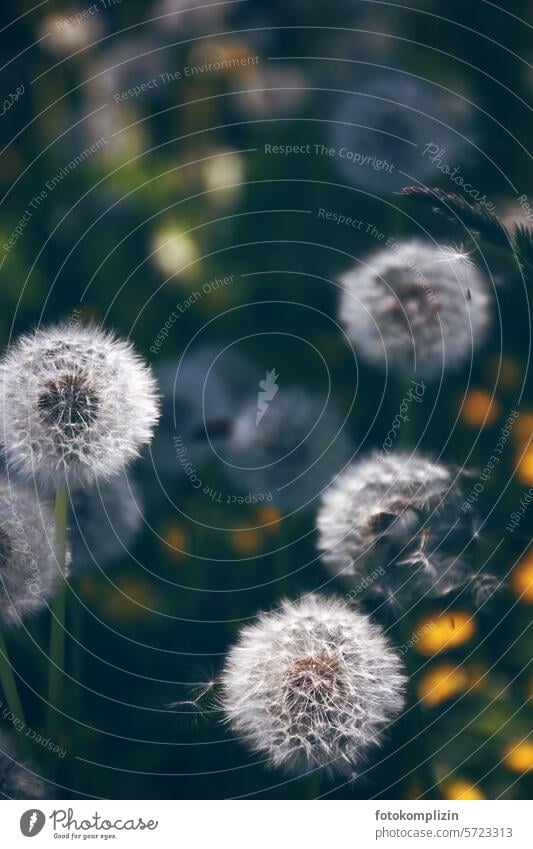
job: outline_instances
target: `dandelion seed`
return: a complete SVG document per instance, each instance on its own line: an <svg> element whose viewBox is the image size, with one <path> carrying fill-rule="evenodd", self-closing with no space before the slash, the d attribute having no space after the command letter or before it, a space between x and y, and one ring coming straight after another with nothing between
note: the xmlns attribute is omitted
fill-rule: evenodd
<svg viewBox="0 0 533 849"><path fill-rule="evenodd" d="M416 374L426 379L436 379L445 370L458 368L471 357L486 336L490 321L490 293L483 278L465 254L459 250L437 248L416 239L373 254L367 262L345 273L341 278L343 290L340 306L340 318L356 348L370 363L408 375Z"/></svg>
<svg viewBox="0 0 533 849"><path fill-rule="evenodd" d="M120 471L126 463L137 456L142 445L150 441L158 416L158 402L155 382L150 369L133 350L130 344L94 326L84 327L65 323L22 336L7 352L0 366L1 423L0 432L8 467L29 478L35 476L40 482L60 487L65 484L90 483L100 478L107 479Z"/></svg>
<svg viewBox="0 0 533 849"><path fill-rule="evenodd" d="M18 483L14 485L2 476L0 480L0 628L17 624L23 619L45 608L63 580L55 559L55 532L53 510L46 504L40 502L31 487Z"/></svg>
<svg viewBox="0 0 533 849"><path fill-rule="evenodd" d="M399 453L385 456L374 454L354 464L332 484L323 497L317 520L319 534L318 545L322 558L334 575L344 577L352 587L365 586L368 593L399 608L425 597L438 598L464 587L480 606L497 586L497 578L475 570L464 552L474 536L475 514L460 511L464 500L461 483L447 467L420 456Z"/></svg>
<svg viewBox="0 0 533 849"><path fill-rule="evenodd" d="M278 612L260 615L257 624L242 629L237 645L229 652L221 677L222 705L227 720L254 752L267 756L270 767L282 768L293 774L302 774L317 767L324 767L330 774L341 773L350 775L363 762L371 748L380 744L386 727L402 709L405 679L400 660L384 636L381 628L364 615L351 609L341 601L312 595L293 603L285 601Z"/></svg>

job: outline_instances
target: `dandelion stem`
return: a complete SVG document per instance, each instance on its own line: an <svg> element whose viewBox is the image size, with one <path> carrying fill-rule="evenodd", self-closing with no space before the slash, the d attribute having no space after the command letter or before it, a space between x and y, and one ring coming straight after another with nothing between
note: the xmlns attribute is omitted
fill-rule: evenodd
<svg viewBox="0 0 533 849"><path fill-rule="evenodd" d="M52 607L52 616L50 632L49 655L50 659L48 689L49 717L48 731L52 733L55 729L57 718L57 711L61 708L62 680L65 664L65 626L66 604L66 583L63 582L54 600ZM68 497L66 488L62 488L56 493L55 506L55 533L57 566L64 576L65 571L67 539Z"/></svg>
<svg viewBox="0 0 533 849"><path fill-rule="evenodd" d="M25 724L23 709L19 696L18 689L12 666L9 659L8 651L4 636L0 629L0 680L7 703L9 709L15 718Z"/></svg>

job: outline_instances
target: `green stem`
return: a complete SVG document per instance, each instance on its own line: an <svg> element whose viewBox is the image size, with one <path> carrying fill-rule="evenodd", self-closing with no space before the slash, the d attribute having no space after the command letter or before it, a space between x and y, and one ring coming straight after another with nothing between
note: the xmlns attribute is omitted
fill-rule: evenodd
<svg viewBox="0 0 533 849"><path fill-rule="evenodd" d="M48 730L51 736L55 736L58 714L61 707L63 684L63 676L65 665L65 628L66 602L66 584L64 580L53 602L49 649L49 661L48 702L49 706L48 721ZM55 506L55 533L56 559L58 568L64 577L65 573L67 540L68 496L66 488L62 488L56 493Z"/></svg>
<svg viewBox="0 0 533 849"><path fill-rule="evenodd" d="M17 684L10 661L7 647L4 636L0 629L0 680L2 687L9 709L15 718L21 721L25 725L24 715L22 705L19 697Z"/></svg>
<svg viewBox="0 0 533 849"><path fill-rule="evenodd" d="M84 660L83 655L83 619L82 612L80 609L72 620L72 633L74 641L72 647L72 677L74 678L73 685L73 696L72 700L75 711L80 717L81 709L81 686L82 684Z"/></svg>

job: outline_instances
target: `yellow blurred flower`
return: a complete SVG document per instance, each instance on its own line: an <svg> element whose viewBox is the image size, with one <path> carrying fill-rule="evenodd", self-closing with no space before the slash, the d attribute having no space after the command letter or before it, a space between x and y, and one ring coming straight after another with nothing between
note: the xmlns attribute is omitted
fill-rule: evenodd
<svg viewBox="0 0 533 849"><path fill-rule="evenodd" d="M510 585L514 593L525 603L533 603L533 548L526 555L518 564L511 573L509 580Z"/></svg>
<svg viewBox="0 0 533 849"><path fill-rule="evenodd" d="M517 476L522 483L529 486L533 485L533 448L529 448L526 452L517 459Z"/></svg>
<svg viewBox="0 0 533 849"><path fill-rule="evenodd" d="M236 552L244 556L251 555L256 553L261 550L263 541L263 536L260 530L247 528L235 530L230 533L230 539L232 546Z"/></svg>
<svg viewBox="0 0 533 849"><path fill-rule="evenodd" d="M523 412L522 411L516 420L513 430L513 435L516 440L524 449L533 437L533 413Z"/></svg>
<svg viewBox="0 0 533 849"><path fill-rule="evenodd" d="M482 800L486 798L484 794L478 786L465 779L459 778L444 783L441 787L443 798L450 800Z"/></svg>
<svg viewBox="0 0 533 849"><path fill-rule="evenodd" d="M488 391L480 389L473 389L467 393L462 403L461 412L461 416L465 423L472 427L491 426L497 421L500 415L500 406L496 399Z"/></svg>
<svg viewBox="0 0 533 849"><path fill-rule="evenodd" d="M117 589L107 593L104 602L106 609L111 615L126 619L137 619L151 615L151 610L157 610L160 606L156 595L148 583L144 581L130 578L123 580L117 584Z"/></svg>
<svg viewBox="0 0 533 849"><path fill-rule="evenodd" d="M507 748L504 755L504 762L508 769L518 773L528 772L533 770L533 740L524 740L511 743Z"/></svg>
<svg viewBox="0 0 533 849"><path fill-rule="evenodd" d="M188 536L183 528L178 525L171 525L166 531L163 536L165 543L165 550L168 556L176 560L182 560L186 555L188 547Z"/></svg>
<svg viewBox="0 0 533 849"><path fill-rule="evenodd" d="M462 666L456 666L450 663L442 663L431 668L419 681L417 685L417 691L419 699L425 706L434 707L458 695L468 687L469 681L468 671Z"/></svg>
<svg viewBox="0 0 533 849"><path fill-rule="evenodd" d="M465 611L453 611L442 615L432 616L420 621L412 637L414 648L422 655L430 656L436 653L453 649L469 641L474 635L476 631L476 624L472 614Z"/></svg>
<svg viewBox="0 0 533 849"><path fill-rule="evenodd" d="M257 516L258 522L262 525L264 530L268 533L275 533L279 532L281 525L282 515L278 508L271 506L262 506L257 509Z"/></svg>
<svg viewBox="0 0 533 849"><path fill-rule="evenodd" d="M184 233L175 225L167 225L156 232L153 238L152 244L153 260L163 274L170 276L179 273L190 273L191 269L187 267L198 258L197 246L194 241L189 235Z"/></svg>

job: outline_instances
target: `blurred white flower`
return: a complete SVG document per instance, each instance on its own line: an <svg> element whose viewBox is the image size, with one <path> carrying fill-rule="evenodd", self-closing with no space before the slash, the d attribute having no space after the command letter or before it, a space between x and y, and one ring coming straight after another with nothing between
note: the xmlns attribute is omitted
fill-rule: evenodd
<svg viewBox="0 0 533 849"><path fill-rule="evenodd" d="M144 35L130 36L104 43L98 56L92 58L87 79L87 86L93 98L99 98L123 108L127 100L138 99L140 104L146 99L152 102L153 98L158 96L165 87L159 76L170 69L168 65L168 57L169 53L159 39ZM150 82L150 88L145 87ZM144 84L144 89L139 88Z"/></svg>
<svg viewBox="0 0 533 849"><path fill-rule="evenodd" d="M40 35L43 40L42 45L48 50L58 55L67 55L84 48L94 43L99 39L103 32L102 20L97 11L93 14L84 13L85 9L72 7L59 12L47 15L43 20L40 27Z"/></svg>
<svg viewBox="0 0 533 849"><path fill-rule="evenodd" d="M341 470L351 456L351 444L337 409L331 401L326 406L323 399L302 389L301 388L280 389L268 403L268 408L258 417L260 398L257 394L243 407L236 417L223 457L228 475L241 492L271 492L274 502L282 509L289 510L307 508L331 479L332 475Z"/></svg>
<svg viewBox="0 0 533 849"><path fill-rule="evenodd" d="M228 721L254 752L267 756L269 765L300 776L319 766L332 774L339 773L352 775L366 757L369 749L381 743L385 729L402 709L405 678L400 660L377 624L339 600L311 595L294 603L284 602L279 611L261 615L257 623L242 629L238 642L229 652L221 677L223 710Z"/></svg>
<svg viewBox="0 0 533 849"><path fill-rule="evenodd" d="M340 277L343 290L340 305L340 318L357 350L369 362L407 375L415 373L426 379L437 379L444 370L456 368L469 360L485 337L490 323L491 298L487 283L465 253L451 248L444 248L413 239L376 252L363 262Z"/></svg>
<svg viewBox="0 0 533 849"><path fill-rule="evenodd" d="M153 261L163 274L170 276L190 275L194 269L194 264L199 255L198 248L194 240L190 235L183 233L177 225L167 224L162 226L154 233L151 248Z"/></svg>
<svg viewBox="0 0 533 849"><path fill-rule="evenodd" d="M198 31L205 36L207 26L219 28L223 24L226 17L230 15L234 8L234 4L230 2L225 3L221 0L157 0L154 7L153 16L160 18L154 24L167 32L177 30L181 33L191 34Z"/></svg>
<svg viewBox="0 0 533 849"><path fill-rule="evenodd" d="M309 81L305 74L293 67L277 65L244 67L239 75L234 78L232 85L232 90L239 93L232 94L231 98L232 106L243 118L258 119L293 113L303 105L308 95Z"/></svg>
<svg viewBox="0 0 533 849"><path fill-rule="evenodd" d="M0 797L7 799L17 799L22 800L50 798L51 788L35 771L33 767L21 756L12 738L2 731L0 735Z"/></svg>
<svg viewBox="0 0 533 849"><path fill-rule="evenodd" d="M66 479L72 484L110 478L137 456L142 445L150 441L158 416L158 401L155 381L150 369L134 351L131 344L95 326L84 327L73 323L63 323L23 335L8 350L0 364L0 440L3 444L8 467L30 478L36 477L45 484L63 485Z"/></svg>
<svg viewBox="0 0 533 849"><path fill-rule="evenodd" d="M210 192L209 201L214 204L227 204L235 201L242 190L242 184L244 177L244 160L242 156L236 153L220 151L220 155L209 159L202 163L201 168L202 181L206 190Z"/></svg>
<svg viewBox="0 0 533 849"><path fill-rule="evenodd" d="M200 466L206 463L212 453L212 446L228 439L232 429L237 395L237 383L249 377L246 363L227 352L222 353L212 345L187 352L182 359L168 359L157 365L156 374L162 397L162 413L151 450L158 477L165 478L185 475L184 466L187 461ZM180 440L180 454L177 453L176 438ZM184 461L180 462L181 452Z"/></svg>
<svg viewBox="0 0 533 849"><path fill-rule="evenodd" d="M20 624L21 620L44 609L64 579L58 567L55 555L55 536L54 515L50 506L39 501L34 490L20 483L14 484L2 476L0 480L0 628Z"/></svg>
<svg viewBox="0 0 533 849"><path fill-rule="evenodd" d="M330 139L337 152L332 160L348 182L370 192L391 193L418 181L434 185L441 181L441 172L425 150L426 145L433 144L451 168L461 166L469 159L475 134L471 106L457 94L420 78L408 77L398 72L373 69L371 74L354 71L350 87L355 93L344 96L333 115L330 125Z"/></svg>
<svg viewBox="0 0 533 849"><path fill-rule="evenodd" d="M65 157L72 157L73 167L81 167L76 165L77 157L82 157L88 168L101 167L112 168L129 162L148 148L147 123L140 120L140 112L131 104L102 103L102 98L82 97L80 109L67 110L64 115L62 133L58 141Z"/></svg>
<svg viewBox="0 0 533 849"><path fill-rule="evenodd" d="M496 587L492 576L477 573L468 558L466 549L476 536L476 517L473 511L462 511L464 496L460 479L447 467L415 454L399 453L387 455L374 454L355 463L334 481L323 497L317 520L319 536L318 545L323 560L334 575L344 578L357 594L362 590L399 608L423 598L438 598L462 587L468 588L479 603Z"/></svg>

